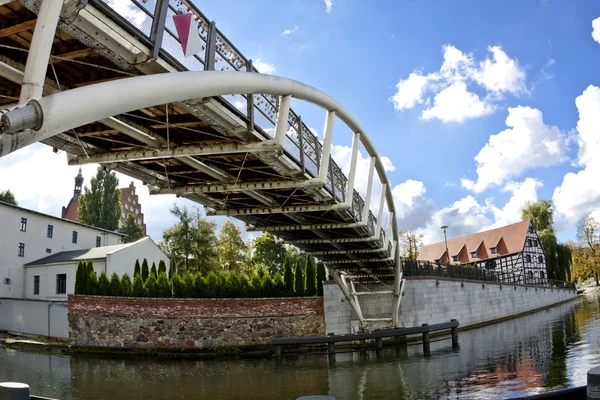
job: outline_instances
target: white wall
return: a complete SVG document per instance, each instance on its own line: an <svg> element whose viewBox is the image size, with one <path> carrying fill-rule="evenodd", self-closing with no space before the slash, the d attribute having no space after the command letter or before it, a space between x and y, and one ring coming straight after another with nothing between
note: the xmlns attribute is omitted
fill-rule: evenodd
<svg viewBox="0 0 600 400"><path fill-rule="evenodd" d="M14 299L0 298L0 331L6 331L64 338L68 338L68 329L67 306L66 302L54 302L18 299Z"/></svg>
<svg viewBox="0 0 600 400"><path fill-rule="evenodd" d="M61 251L83 249L96 247L96 237L100 236L102 246L120 244L121 236L117 234L90 227L70 221L42 214L10 205L0 204L0 297L20 298L25 296L24 264L37 260ZM20 231L21 223L21 218L27 218L27 226L25 232ZM19 243L25 243L24 257L19 257ZM47 234L48 225L53 225L53 237L48 239ZM72 231L78 231L78 238L77 243L72 243ZM4 284L4 278L10 278L11 284ZM52 253L47 253L45 249L50 249Z"/></svg>
<svg viewBox="0 0 600 400"><path fill-rule="evenodd" d="M501 285L484 282L478 283L464 282L462 287L460 281L439 280L427 278L406 280L404 294L401 302L400 317L406 327L419 326L424 323L432 324L446 322L456 318L462 327L506 317L578 297L574 291L529 287L507 284ZM324 298L326 333L350 333L352 325L356 326L358 320L337 284L325 284L324 289ZM360 297L362 314L366 318L390 318L392 309L392 295L374 295ZM366 285L371 290L378 289L373 285Z"/></svg>
<svg viewBox="0 0 600 400"><path fill-rule="evenodd" d="M168 268L169 262L168 258L150 238L146 237L138 241L107 256L107 275L110 276L114 271L121 277L124 273L128 273L133 280L135 262L138 258L141 266L143 259L146 258L150 269L154 261L158 270L159 260L164 260Z"/></svg>
<svg viewBox="0 0 600 400"><path fill-rule="evenodd" d="M74 294L75 279L78 261L40 266L25 267L26 284L25 297L29 299L60 300L66 301L68 294ZM66 294L56 294L56 274L67 274ZM106 270L105 268L106 264L104 260L94 260L93 263L95 272L99 275ZM40 290L39 295L34 295L34 276L40 276Z"/></svg>

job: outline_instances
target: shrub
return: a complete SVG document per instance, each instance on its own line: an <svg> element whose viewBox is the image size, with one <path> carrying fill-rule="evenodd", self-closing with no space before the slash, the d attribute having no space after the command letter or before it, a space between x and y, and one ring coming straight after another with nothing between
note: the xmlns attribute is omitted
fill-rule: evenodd
<svg viewBox="0 0 600 400"><path fill-rule="evenodd" d="M290 296L294 296L294 275L291 263L289 256L286 256L284 263L284 275L285 291L285 295Z"/></svg>
<svg viewBox="0 0 600 400"><path fill-rule="evenodd" d="M159 297L158 283L157 280L153 274L150 274L148 278L145 283L146 291L147 289L148 296L154 298Z"/></svg>
<svg viewBox="0 0 600 400"><path fill-rule="evenodd" d="M97 294L100 295L105 296L110 295L110 282L105 272L102 272L99 277L98 279L97 290Z"/></svg>
<svg viewBox="0 0 600 400"><path fill-rule="evenodd" d="M193 298L195 294L195 289L194 276L190 272L186 272L183 277L184 289L184 297L187 298Z"/></svg>
<svg viewBox="0 0 600 400"><path fill-rule="evenodd" d="M173 275L174 269L174 264L172 260L170 260L169 270L168 272L168 276L170 280L172 279L174 274Z"/></svg>
<svg viewBox="0 0 600 400"><path fill-rule="evenodd" d="M298 296L304 296L305 294L305 283L304 270L304 266L301 264L299 259L296 260L295 275L295 295Z"/></svg>
<svg viewBox="0 0 600 400"><path fill-rule="evenodd" d="M274 283L270 275L264 275L261 281L261 297L273 297L275 294L275 290L276 288Z"/></svg>
<svg viewBox="0 0 600 400"><path fill-rule="evenodd" d="M186 296L186 288L185 290L183 279L177 274L173 276L173 281L174 297L181 298L187 297Z"/></svg>
<svg viewBox="0 0 600 400"><path fill-rule="evenodd" d="M111 276L109 290L109 295L112 296L121 296L121 282L119 277L117 273L113 272Z"/></svg>
<svg viewBox="0 0 600 400"><path fill-rule="evenodd" d="M250 297L251 293L250 294L251 289L249 279L244 275L232 275L229 279L229 283L230 287L229 292L229 297L241 298Z"/></svg>
<svg viewBox="0 0 600 400"><path fill-rule="evenodd" d="M155 278L158 278L158 274L155 262L153 262L152 265L150 272L151 274L155 276Z"/></svg>
<svg viewBox="0 0 600 400"><path fill-rule="evenodd" d="M97 279L96 274L94 271L90 271L87 277L86 284L86 285L84 293L89 295L93 295L98 294L98 283Z"/></svg>
<svg viewBox="0 0 600 400"><path fill-rule="evenodd" d="M206 279L199 273L197 273L194 277L194 297L197 298L201 298L206 297Z"/></svg>
<svg viewBox="0 0 600 400"><path fill-rule="evenodd" d="M323 296L323 282L327 280L327 275L324 264L320 263L317 266L317 280L318 292L318 296Z"/></svg>
<svg viewBox="0 0 600 400"><path fill-rule="evenodd" d="M86 267L84 271L84 267L82 261L79 261L78 264L76 272L76 277L74 290L74 294L87 294L85 293L87 273L87 269Z"/></svg>
<svg viewBox="0 0 600 400"><path fill-rule="evenodd" d="M147 296L142 277L140 274L136 274L134 278L132 291L134 297L145 297Z"/></svg>
<svg viewBox="0 0 600 400"><path fill-rule="evenodd" d="M222 298L229 298L237 296L234 292L235 288L232 286L235 286L237 279L226 273L221 274L217 275L219 277L219 281L217 293L217 297Z"/></svg>
<svg viewBox="0 0 600 400"><path fill-rule="evenodd" d="M252 285L251 292L251 297L263 297L263 289L261 279L256 273L252 277L251 281Z"/></svg>
<svg viewBox="0 0 600 400"><path fill-rule="evenodd" d="M317 290L316 273L314 263L311 257L307 257L306 268L306 290L305 294L308 296L316 296Z"/></svg>
<svg viewBox="0 0 600 400"><path fill-rule="evenodd" d="M162 272L158 274L158 279L157 281L158 285L159 297L161 297L165 298L172 297L171 289L171 285L169 281L165 272Z"/></svg>
<svg viewBox="0 0 600 400"><path fill-rule="evenodd" d="M135 280L135 276L141 273L140 265L139 260L140 259L136 259L134 270L134 278Z"/></svg>
<svg viewBox="0 0 600 400"><path fill-rule="evenodd" d="M219 288L220 282L219 276L213 272L211 272L207 275L206 280L206 284L205 297L212 298L217 297L219 292Z"/></svg>
<svg viewBox="0 0 600 400"><path fill-rule="evenodd" d="M144 281L144 282L148 279L149 273L149 271L147 259L144 258L142 264L142 278Z"/></svg>
<svg viewBox="0 0 600 400"><path fill-rule="evenodd" d="M158 273L165 272L163 273L167 274L166 265L164 260L160 260L159 262L158 269Z"/></svg>
<svg viewBox="0 0 600 400"><path fill-rule="evenodd" d="M282 297L287 295L287 289L285 285L284 281L281 275L277 273L272 277L272 279L274 286L274 291L273 296L278 297Z"/></svg>
<svg viewBox="0 0 600 400"><path fill-rule="evenodd" d="M131 297L132 295L132 284L130 276L126 273L122 276L121 281L121 294L122 296Z"/></svg>

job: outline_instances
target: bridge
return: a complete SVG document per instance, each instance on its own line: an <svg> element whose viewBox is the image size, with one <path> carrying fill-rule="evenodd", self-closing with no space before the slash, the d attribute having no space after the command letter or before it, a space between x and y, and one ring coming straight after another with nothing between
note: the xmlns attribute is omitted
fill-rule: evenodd
<svg viewBox="0 0 600 400"><path fill-rule="evenodd" d="M391 188L382 161L363 127L349 111L327 94L294 80L259 73L255 67L190 0L0 0L0 157L37 142L67 153L69 165L96 163L142 181L153 195L174 194L204 205L208 216L232 216L244 222L248 231L267 231L323 262L356 313L362 330L383 325L394 328L400 327L399 309L404 283L399 253L397 225ZM194 56L184 57L172 16L183 13L193 14L204 49ZM292 102L304 101L323 110L324 122L322 142L291 107ZM347 177L331 155L334 130L352 133L351 159ZM392 297L390 318L370 318L362 312L360 298L365 295ZM355 189L359 151L365 152L369 158L368 183L364 194Z"/></svg>

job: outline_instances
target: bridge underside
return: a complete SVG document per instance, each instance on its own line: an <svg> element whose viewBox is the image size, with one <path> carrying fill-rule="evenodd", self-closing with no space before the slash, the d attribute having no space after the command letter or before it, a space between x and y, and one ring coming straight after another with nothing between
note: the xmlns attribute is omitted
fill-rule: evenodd
<svg viewBox="0 0 600 400"><path fill-rule="evenodd" d="M145 182L152 194L175 194L204 205L208 215L229 215L246 222L248 230L268 231L324 262L338 283L345 285L357 302L354 287L346 284L346 279L361 283L379 283L400 288L393 212L384 214L385 202L383 193L376 216L370 210L370 204L354 188L356 154L348 179L333 160L323 164L323 145L291 108L286 116L285 97L260 94L237 94L193 99L132 110L59 133L41 141L57 151L65 151L70 165L96 163ZM176 48L169 48L170 15L166 21L167 31L157 58L152 58L153 44L144 30L129 23L102 0L90 0L86 7L79 9L77 0L65 0L52 45L51 56L45 78L44 96L100 83L155 73L210 69L206 65L223 70L257 72L226 38L207 22L206 47L214 43L215 59L197 57L190 60L174 56ZM39 0L0 1L0 109L10 109L18 104L39 8ZM366 198L370 197L374 160L371 164L369 189ZM275 135L278 129L286 130L283 140ZM353 153L359 144L355 137ZM387 217L386 225L380 222Z"/></svg>

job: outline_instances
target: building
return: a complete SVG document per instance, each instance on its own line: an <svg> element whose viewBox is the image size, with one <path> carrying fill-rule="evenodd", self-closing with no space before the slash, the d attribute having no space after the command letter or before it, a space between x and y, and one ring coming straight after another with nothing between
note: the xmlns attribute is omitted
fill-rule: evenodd
<svg viewBox="0 0 600 400"><path fill-rule="evenodd" d="M65 251L87 249L95 247L110 246L121 244L122 234L86 225L69 220L48 215L6 203L0 202L0 265L0 297L23 298L25 294L25 274L24 265L31 262L53 254Z"/></svg>
<svg viewBox="0 0 600 400"><path fill-rule="evenodd" d="M418 260L444 264L454 264L467 265L474 264L478 267L496 271L503 280L523 283L539 281L541 279L546 279L546 266L545 257L541 243L533 225L528 219L514 224L453 239L447 240L447 249L444 241L425 246L419 251Z"/></svg>
<svg viewBox="0 0 600 400"><path fill-rule="evenodd" d="M136 219L137 224L141 226L143 230L144 234L146 234L146 225L144 221L144 215L142 212L135 186L132 180L129 186L125 188L121 188L121 197L122 211L120 223L122 224L129 215L134 215Z"/></svg>
<svg viewBox="0 0 600 400"><path fill-rule="evenodd" d="M75 178L75 184L74 189L73 196L66 207L62 207L61 217L68 220L74 221L78 221L78 210L79 202L78 204L79 197L81 193L84 180L81 169L79 169L79 173Z"/></svg>
<svg viewBox="0 0 600 400"><path fill-rule="evenodd" d="M25 264L25 297L31 299L58 300L66 300L68 294L74 294L75 280L78 262L82 260L91 260L94 266L94 270L98 276L103 272L110 278L114 271L121 277L126 272L133 280L135 262L142 257L147 259L150 266L154 262L157 266L161 260L167 262L168 258L148 236L132 243L59 252L29 263Z"/></svg>

